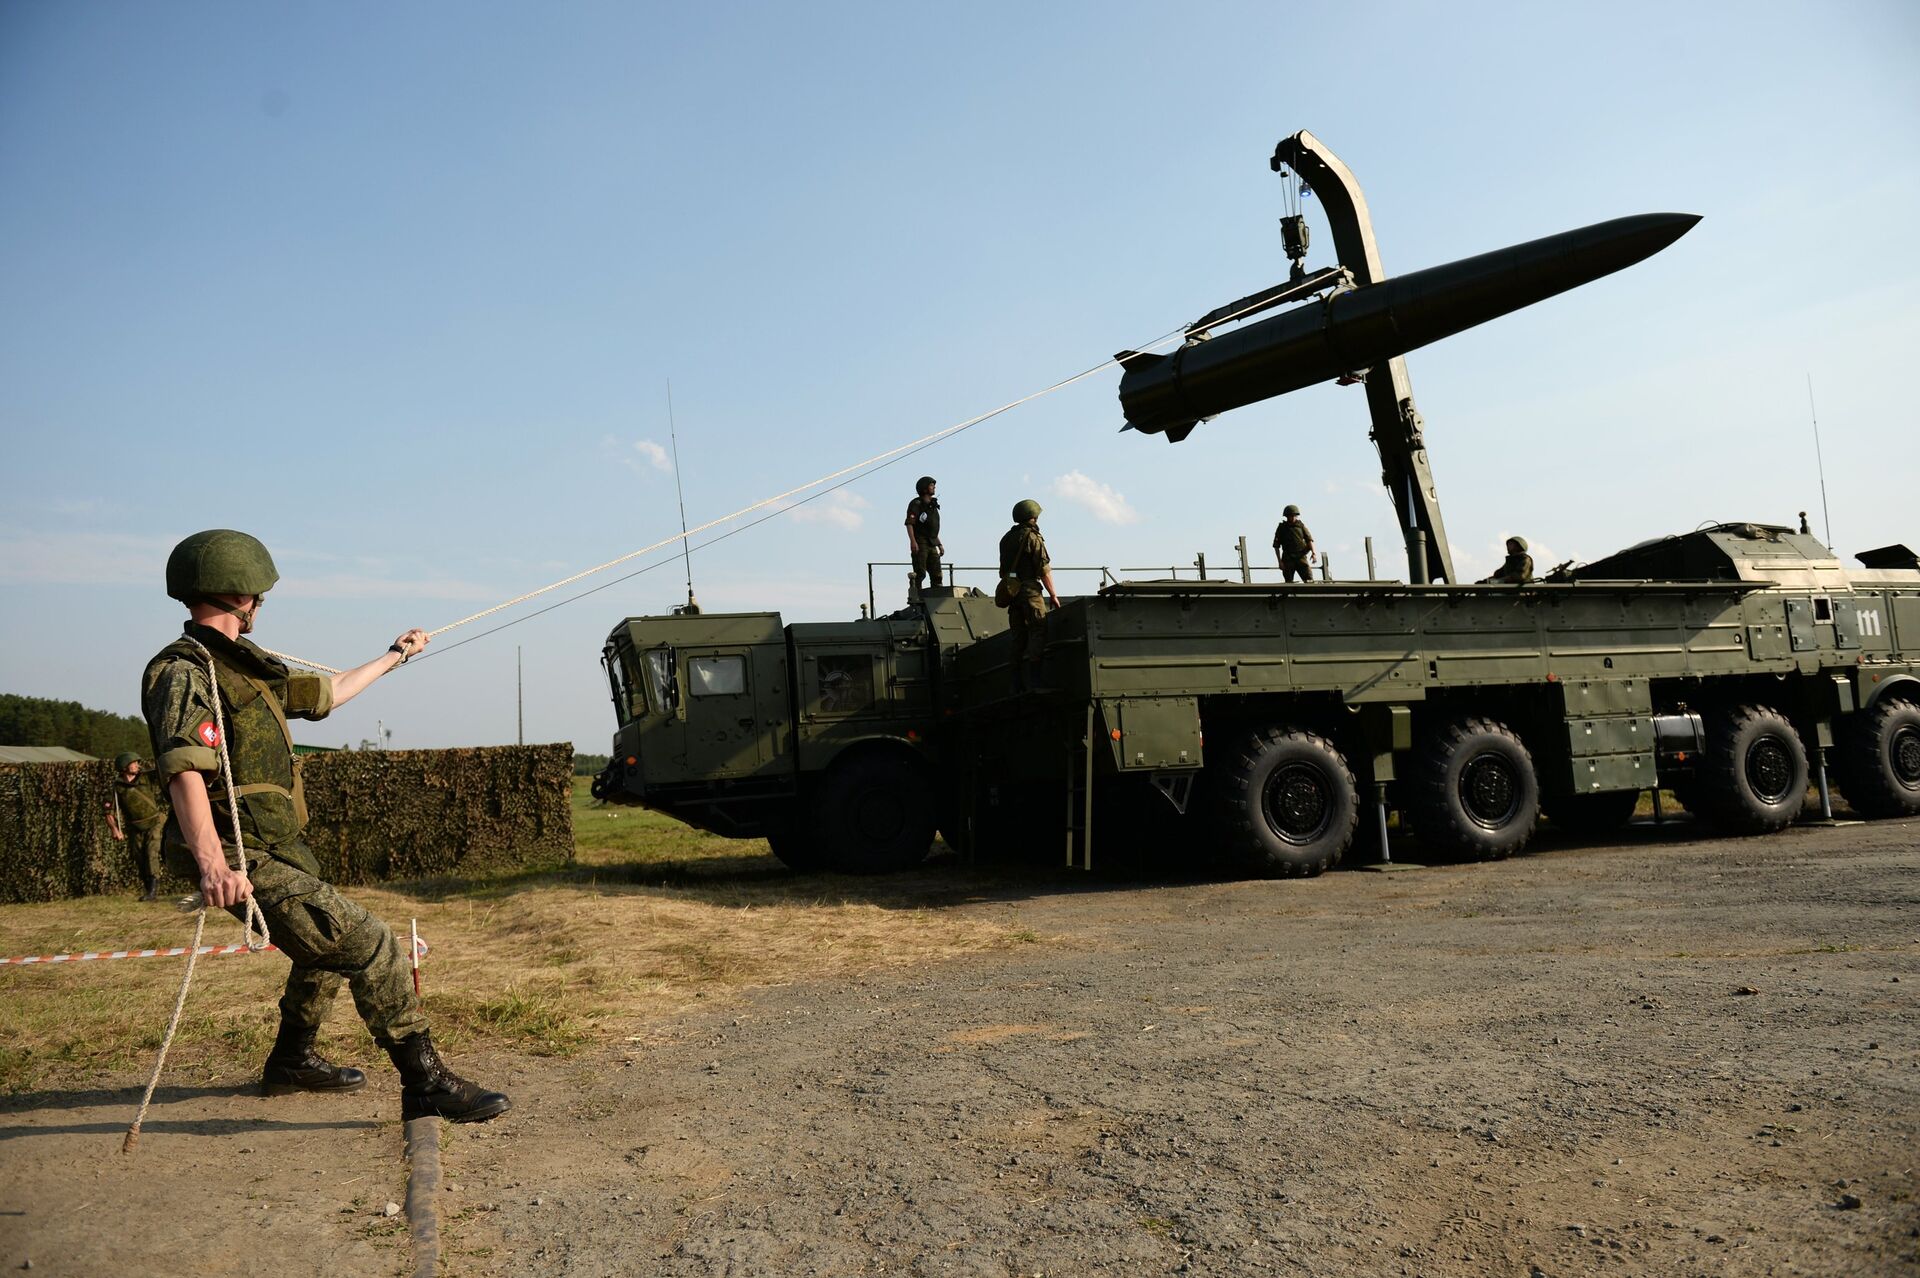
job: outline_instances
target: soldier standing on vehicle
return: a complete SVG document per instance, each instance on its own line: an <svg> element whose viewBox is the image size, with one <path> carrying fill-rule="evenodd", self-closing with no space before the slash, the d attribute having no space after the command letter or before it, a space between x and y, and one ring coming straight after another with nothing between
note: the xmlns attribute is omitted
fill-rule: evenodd
<svg viewBox="0 0 1920 1278"><path fill-rule="evenodd" d="M162 842L168 811L157 773L148 770L136 754L124 751L115 758L115 798L108 804L107 815L109 829L114 839L129 842L144 889L141 901L156 900L162 868Z"/></svg>
<svg viewBox="0 0 1920 1278"><path fill-rule="evenodd" d="M916 483L916 497L910 501L905 520L913 569L909 575L910 588L909 603L921 599L923 578L936 587L943 585L942 572L944 546L940 538L940 508L935 494L937 482L933 476L922 476Z"/></svg>
<svg viewBox="0 0 1920 1278"><path fill-rule="evenodd" d="M190 610L183 634L148 663L142 682L143 704L160 771L168 776L173 811L165 832L167 866L198 880L206 904L244 917L247 898L255 899L278 947L293 963L280 1005L279 1031L263 1070L265 1093L358 1091L367 1081L361 1070L332 1065L315 1050L316 1036L342 983L349 985L357 1010L402 1077L403 1119L435 1115L457 1122L485 1121L509 1109L509 1099L456 1076L436 1053L402 953L389 927L323 881L319 864L301 838L307 818L300 776L295 767L287 718L321 719L426 646L426 632L408 629L378 658L335 676L293 671L245 638L278 574L266 546L244 532L209 529L176 545L166 565L166 592ZM246 863L235 866L235 834L244 836Z"/></svg>
<svg viewBox="0 0 1920 1278"><path fill-rule="evenodd" d="M1297 576L1300 581L1310 581L1312 577L1311 566L1316 558L1312 533L1300 518L1300 507L1289 503L1283 509L1283 521L1276 527L1273 544L1283 575L1283 582L1292 582Z"/></svg>
<svg viewBox="0 0 1920 1278"><path fill-rule="evenodd" d="M1061 605L1050 573L1050 556L1037 524L1042 508L1036 500L1024 499L1012 507L1013 526L1003 535L999 547L1000 585L995 599L1008 609L1012 643L1013 691L1044 690L1040 679L1048 598L1056 609Z"/></svg>
<svg viewBox="0 0 1920 1278"><path fill-rule="evenodd" d="M1533 560L1528 551L1528 544L1523 537L1513 536L1506 540L1506 558L1500 568L1493 574L1481 580L1480 584L1522 584L1533 580L1534 568Z"/></svg>

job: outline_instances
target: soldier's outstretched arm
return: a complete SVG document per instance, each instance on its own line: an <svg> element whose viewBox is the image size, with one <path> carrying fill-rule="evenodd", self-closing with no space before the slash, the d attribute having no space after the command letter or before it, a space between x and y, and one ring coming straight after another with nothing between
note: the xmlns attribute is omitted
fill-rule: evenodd
<svg viewBox="0 0 1920 1278"><path fill-rule="evenodd" d="M429 641L426 631L416 628L401 634L387 652L364 664L331 677L332 695L331 705L336 708L360 693L380 677L426 647Z"/></svg>
<svg viewBox="0 0 1920 1278"><path fill-rule="evenodd" d="M223 908L243 902L253 895L249 878L228 864L215 824L208 797L205 778L199 771L188 771L174 775L169 784L169 794L184 837L199 869L201 890L208 906Z"/></svg>

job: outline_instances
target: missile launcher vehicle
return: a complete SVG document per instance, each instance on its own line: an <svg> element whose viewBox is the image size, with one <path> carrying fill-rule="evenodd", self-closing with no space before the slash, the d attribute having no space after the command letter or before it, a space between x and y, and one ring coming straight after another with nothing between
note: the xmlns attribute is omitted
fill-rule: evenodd
<svg viewBox="0 0 1920 1278"><path fill-rule="evenodd" d="M1810 534L1763 523L1723 524L1649 542L1522 584L1457 583L1402 352L1638 261L1685 233L1687 214L1624 219L1390 281L1382 273L1357 183L1319 142L1304 132L1281 142L1272 163L1311 181L1331 219L1341 267L1306 273L1304 228L1287 231L1295 279L1205 316L1175 356L1122 355L1121 403L1132 427L1180 440L1209 415L1333 376L1365 382L1376 444L1406 542L1408 581L1123 581L1066 601L1047 618L1039 685L1015 683L1005 612L970 588L929 588L918 605L889 618L787 625L775 612L627 618L612 630L603 653L619 727L595 796L648 806L725 836L765 839L794 868L883 873L919 863L938 834L965 851L1040 843L1091 869L1097 848L1185 863L1204 856L1248 875L1312 876L1338 863L1358 839L1385 851L1390 809L1414 835L1421 858L1501 859L1522 849L1540 819L1593 832L1626 822L1644 790L1669 790L1700 819L1730 834L1768 834L1801 816L1814 780L1825 805L1830 777L1862 817L1920 815L1920 559L1902 545L1862 553L1851 568ZM1296 309L1220 338L1211 331L1290 300Z"/></svg>

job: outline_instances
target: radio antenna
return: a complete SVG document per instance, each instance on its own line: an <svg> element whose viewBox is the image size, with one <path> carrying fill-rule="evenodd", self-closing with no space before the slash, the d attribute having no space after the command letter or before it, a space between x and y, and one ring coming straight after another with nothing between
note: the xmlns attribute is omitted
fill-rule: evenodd
<svg viewBox="0 0 1920 1278"><path fill-rule="evenodd" d="M687 535L688 526L685 512L683 488L677 446L677 436L670 377L666 384L671 448L682 535L681 540L687 587L687 603L681 611L697 616L701 611L695 597L691 575L690 540Z"/></svg>
<svg viewBox="0 0 1920 1278"><path fill-rule="evenodd" d="M1822 502L1826 543L1830 548L1833 544L1830 515L1824 473L1824 464L1814 398L1813 384L1810 371L1807 375L1810 415L1816 450L1816 456Z"/></svg>

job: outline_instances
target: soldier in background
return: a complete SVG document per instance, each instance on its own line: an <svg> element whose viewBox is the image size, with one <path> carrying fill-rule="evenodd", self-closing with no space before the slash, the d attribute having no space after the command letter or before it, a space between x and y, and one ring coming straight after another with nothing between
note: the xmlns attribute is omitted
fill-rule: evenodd
<svg viewBox="0 0 1920 1278"><path fill-rule="evenodd" d="M438 1056L400 948L388 926L326 882L302 836L307 813L286 719L321 719L427 645L426 632L409 629L374 660L333 676L294 671L245 638L279 574L264 544L242 532L209 529L179 542L166 562L166 592L190 610L183 634L150 661L142 679L143 705L159 769L168 775L172 809L164 845L169 867L197 879L206 904L243 916L247 899L255 899L278 947L291 960L275 1042L263 1070L265 1093L358 1091L367 1081L361 1070L331 1065L316 1049L316 1036L342 984L349 985L357 1010L402 1077L402 1119L436 1115L457 1122L485 1121L509 1109L509 1099L457 1076ZM235 832L244 836L247 863L235 865Z"/></svg>
<svg viewBox="0 0 1920 1278"><path fill-rule="evenodd" d="M1289 503L1283 509L1283 521L1276 527L1273 544L1283 575L1283 582L1292 582L1297 576L1300 581L1310 581L1312 577L1311 566L1315 558L1313 536L1300 517L1300 507Z"/></svg>
<svg viewBox="0 0 1920 1278"><path fill-rule="evenodd" d="M162 868L162 845L168 810L157 773L148 771L137 755L131 752L123 752L115 758L115 795L107 810L109 829L114 839L129 842L144 886L142 901L156 900Z"/></svg>
<svg viewBox="0 0 1920 1278"><path fill-rule="evenodd" d="M999 547L1000 584L995 599L1008 609L1012 643L1013 691L1043 691L1040 678L1048 597L1056 609L1061 605L1050 573L1050 557L1037 521L1043 509L1036 500L1024 499L1012 507L1013 526L1003 535Z"/></svg>
<svg viewBox="0 0 1920 1278"><path fill-rule="evenodd" d="M940 508L935 494L937 482L933 476L922 476L916 483L916 497L911 500L907 509L905 524L908 534L911 562L909 603L921 599L923 579L928 579L934 587L943 585L942 570L944 547L940 537Z"/></svg>
<svg viewBox="0 0 1920 1278"><path fill-rule="evenodd" d="M1507 556L1500 568L1492 575L1481 580L1480 584L1522 584L1532 580L1534 573L1533 559L1528 552L1528 544L1524 538L1512 535L1506 542Z"/></svg>

